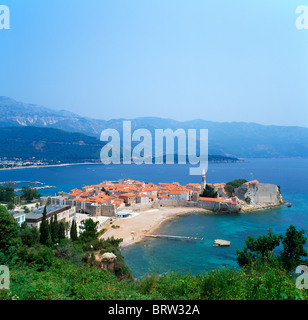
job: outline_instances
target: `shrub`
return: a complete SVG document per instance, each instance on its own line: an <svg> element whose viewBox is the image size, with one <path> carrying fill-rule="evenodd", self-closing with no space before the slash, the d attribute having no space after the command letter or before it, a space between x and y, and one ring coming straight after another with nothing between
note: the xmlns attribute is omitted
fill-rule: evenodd
<svg viewBox="0 0 308 320"><path fill-rule="evenodd" d="M217 198L217 193L211 186L207 185L206 186L206 187L200 195L202 197Z"/></svg>
<svg viewBox="0 0 308 320"><path fill-rule="evenodd" d="M68 260L80 266L82 265L82 250L79 246L75 245L73 245L68 241L64 241L56 248L55 252L55 256L62 259L63 260Z"/></svg>
<svg viewBox="0 0 308 320"><path fill-rule="evenodd" d="M40 235L38 229L35 227L30 227L25 223L23 223L21 229L20 234L23 245L25 245L29 247L34 246L39 243L40 237Z"/></svg>
<svg viewBox="0 0 308 320"><path fill-rule="evenodd" d="M225 190L230 196L233 195L235 189L239 187L243 184L247 182L247 180L243 179L236 179L227 183L226 184L224 190L225 188Z"/></svg>
<svg viewBox="0 0 308 320"><path fill-rule="evenodd" d="M226 300L233 299L237 299L238 295L241 288L241 284L239 271L231 268L224 268L220 270L214 270L206 274L202 284L201 285L201 295L203 299L212 300L217 299L221 300L222 299Z"/></svg>
<svg viewBox="0 0 308 320"><path fill-rule="evenodd" d="M43 271L46 267L50 267L52 265L54 257L53 255L53 251L49 248L45 246L41 246L37 248L21 248L17 253L18 256L21 262L25 263L31 266L38 271Z"/></svg>

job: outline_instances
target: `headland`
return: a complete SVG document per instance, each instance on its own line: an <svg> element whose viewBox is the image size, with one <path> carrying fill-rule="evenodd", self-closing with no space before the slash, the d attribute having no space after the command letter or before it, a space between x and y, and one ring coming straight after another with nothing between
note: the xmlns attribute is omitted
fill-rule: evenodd
<svg viewBox="0 0 308 320"><path fill-rule="evenodd" d="M183 185L177 182L156 184L128 179L121 179L117 181L105 181L97 185L91 185L85 186L80 189L76 188L67 193L62 191L55 196L41 197L41 206L47 203L58 206L67 206L74 209L76 213L85 215L85 217L105 217L105 222L100 224L100 229L107 229L101 238L105 239L111 237L123 239L122 246L126 246L141 241L148 235L152 234L165 221L180 215L191 212L233 213L246 212L279 206L284 203L279 187L273 184L265 184L255 180L249 181L238 179L228 183L207 183L204 172L201 178L201 183L190 183ZM66 222L70 224L75 216L71 214Z"/></svg>

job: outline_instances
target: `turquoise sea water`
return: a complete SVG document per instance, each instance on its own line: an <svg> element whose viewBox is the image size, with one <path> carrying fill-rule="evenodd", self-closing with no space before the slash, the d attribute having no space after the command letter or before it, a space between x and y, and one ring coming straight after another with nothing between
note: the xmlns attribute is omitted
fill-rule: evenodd
<svg viewBox="0 0 308 320"><path fill-rule="evenodd" d="M227 182L237 178L250 179L253 172L253 178L265 183L272 183L280 185L282 194L285 200L293 203L291 208L284 206L267 210L256 211L252 213L226 214L207 214L193 213L178 217L163 224L159 232L165 234L199 237L205 238L205 242L192 242L173 240L153 239L122 249L126 261L136 278L150 272L163 273L170 271L189 272L196 274L212 268L219 268L226 265L236 266L236 249L242 248L247 237L267 233L268 228L272 228L274 232L283 233L290 224L305 230L308 237L308 159L247 159L242 163L225 163L209 164L207 175L207 181L212 183L219 182ZM182 184L201 181L199 176L189 176L189 165L108 165L78 165L74 166L42 168L0 171L0 181L40 181L57 188L42 190L43 195L55 193L62 190L68 191L76 187L80 188L84 185L95 184L105 180L115 180L126 177L147 182L178 182ZM223 239L231 241L231 246L222 248L212 246L215 239Z"/></svg>

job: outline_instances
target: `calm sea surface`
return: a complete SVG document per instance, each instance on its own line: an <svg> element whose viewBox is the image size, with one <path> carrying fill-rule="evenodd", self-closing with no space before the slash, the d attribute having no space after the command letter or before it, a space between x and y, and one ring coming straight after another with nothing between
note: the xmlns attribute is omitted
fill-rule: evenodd
<svg viewBox="0 0 308 320"><path fill-rule="evenodd" d="M308 159L246 159L244 163L223 163L209 164L207 175L207 182L213 183L220 182L226 182L239 178L251 179L250 173L253 173L253 178L265 183L271 183L280 185L282 194L285 200L292 203L291 209L285 206L268 210L257 211L253 213L225 214L206 214L194 213L179 217L165 223L158 232L164 234L200 237L206 238L204 242L193 242L157 239L153 239L122 249L126 262L136 277L140 277L147 273L154 272L161 274L170 271L199 273L209 269L230 265L236 267L236 249L241 249L244 244L244 240L250 235L254 236L266 233L270 227L275 233L284 233L288 226L292 224L305 230L308 237ZM10 170L0 171L0 181L39 181L56 187L51 189L40 190L41 195L54 194L59 191L69 191L74 188L80 188L85 185L96 184L105 180L117 180L125 177L148 182L177 182L184 184L191 182L200 182L200 176L189 176L189 165L108 165L77 165L72 166ZM212 246L215 239L222 239L231 241L231 247L220 248Z"/></svg>

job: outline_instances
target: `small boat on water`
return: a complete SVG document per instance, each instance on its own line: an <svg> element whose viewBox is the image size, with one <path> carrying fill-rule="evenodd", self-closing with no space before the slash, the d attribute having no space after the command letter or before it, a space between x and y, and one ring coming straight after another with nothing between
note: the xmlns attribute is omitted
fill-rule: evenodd
<svg viewBox="0 0 308 320"><path fill-rule="evenodd" d="M216 241L215 239L213 246L217 247L220 246L218 247L223 246L230 246L231 242L229 241L218 239Z"/></svg>
<svg viewBox="0 0 308 320"><path fill-rule="evenodd" d="M291 203L287 203L287 207L292 207L292 204Z"/></svg>

